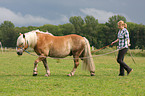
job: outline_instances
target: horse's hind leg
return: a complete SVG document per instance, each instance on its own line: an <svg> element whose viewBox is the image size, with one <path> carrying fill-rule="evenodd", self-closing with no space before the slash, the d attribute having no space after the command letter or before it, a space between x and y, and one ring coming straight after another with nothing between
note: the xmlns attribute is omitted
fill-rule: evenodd
<svg viewBox="0 0 145 96"><path fill-rule="evenodd" d="M46 77L50 76L50 72L47 62L46 58L42 60L45 68L46 70L46 74L45 75Z"/></svg>
<svg viewBox="0 0 145 96"><path fill-rule="evenodd" d="M71 73L66 76L73 76L79 64L79 56L74 56L74 67L73 70L70 72Z"/></svg>

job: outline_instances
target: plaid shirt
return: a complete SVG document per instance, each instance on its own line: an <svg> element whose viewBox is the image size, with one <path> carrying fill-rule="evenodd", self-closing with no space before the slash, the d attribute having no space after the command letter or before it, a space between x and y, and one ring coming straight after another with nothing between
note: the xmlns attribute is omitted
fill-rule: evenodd
<svg viewBox="0 0 145 96"><path fill-rule="evenodd" d="M129 34L128 30L125 28L121 30L119 30L118 34L119 44L118 48L120 49L124 48L128 48L128 44Z"/></svg>

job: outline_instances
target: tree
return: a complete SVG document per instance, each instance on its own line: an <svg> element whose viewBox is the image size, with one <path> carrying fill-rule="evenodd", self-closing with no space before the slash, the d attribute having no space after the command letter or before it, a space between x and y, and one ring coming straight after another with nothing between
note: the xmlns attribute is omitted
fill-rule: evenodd
<svg viewBox="0 0 145 96"><path fill-rule="evenodd" d="M56 25L46 24L37 28L40 29L42 31L46 32L47 31L53 34L53 35L60 36L63 34L57 30L59 30L59 27Z"/></svg>
<svg viewBox="0 0 145 96"><path fill-rule="evenodd" d="M132 22L127 22L127 30L129 31L130 41L131 45L130 48L133 49L137 46L139 45L137 43L139 39L138 32L138 24L136 24Z"/></svg>
<svg viewBox="0 0 145 96"><path fill-rule="evenodd" d="M84 20L80 17L82 16L73 16L75 17L70 17L69 22L74 25L75 30L77 34L80 34L81 31L84 23Z"/></svg>
<svg viewBox="0 0 145 96"><path fill-rule="evenodd" d="M117 23L121 20L125 22L126 24L126 18L123 16L119 15L115 15L111 17L110 17L107 24L109 27L115 27L116 28L117 27Z"/></svg>
<svg viewBox="0 0 145 96"><path fill-rule="evenodd" d="M15 27L15 31L18 33L22 33L23 34L27 32L32 31L27 28L29 27Z"/></svg>
<svg viewBox="0 0 145 96"><path fill-rule="evenodd" d="M141 24L140 23L137 27L137 32L136 30L137 34L136 39L136 43L138 48L143 49L145 45L144 40L145 42L145 26Z"/></svg>
<svg viewBox="0 0 145 96"><path fill-rule="evenodd" d="M14 27L15 27L13 23L9 21L3 21L5 22L1 24L0 27L1 31L2 39L3 46L8 47L15 47L16 46L16 42L17 34L14 29Z"/></svg>
<svg viewBox="0 0 145 96"><path fill-rule="evenodd" d="M59 30L63 35L74 34L75 33L75 29L73 25L70 23L66 23L68 24L59 25Z"/></svg>
<svg viewBox="0 0 145 96"><path fill-rule="evenodd" d="M85 20L85 24L84 25L81 33L85 36L87 37L90 42L90 45L95 46L97 45L97 31L98 19L96 19L92 16L87 16L83 19Z"/></svg>
<svg viewBox="0 0 145 96"><path fill-rule="evenodd" d="M97 40L98 41L97 44L96 48L102 48L104 46L109 45L112 40L111 38L112 36L111 37L109 30L111 29L109 27L104 24L99 24L97 28L98 29Z"/></svg>
<svg viewBox="0 0 145 96"><path fill-rule="evenodd" d="M88 27L92 27L93 31L94 29L95 31L98 24L98 19L96 19L92 16L86 16L85 18L85 22L87 26Z"/></svg>

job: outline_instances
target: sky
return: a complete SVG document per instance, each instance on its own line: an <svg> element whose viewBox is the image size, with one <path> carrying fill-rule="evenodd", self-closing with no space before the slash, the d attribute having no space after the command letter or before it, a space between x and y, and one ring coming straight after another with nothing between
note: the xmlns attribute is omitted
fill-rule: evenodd
<svg viewBox="0 0 145 96"><path fill-rule="evenodd" d="M103 23L108 22L109 18L115 15L119 15L124 16L127 20L127 22L132 22L145 25L145 0L0 0L0 24L4 22L5 21L10 21L16 26L20 27L25 26L25 27L30 26L42 26L45 24L51 24L56 25L69 23L69 18L73 16L81 16L83 19L88 15L95 17L97 20L98 18L99 23Z"/></svg>

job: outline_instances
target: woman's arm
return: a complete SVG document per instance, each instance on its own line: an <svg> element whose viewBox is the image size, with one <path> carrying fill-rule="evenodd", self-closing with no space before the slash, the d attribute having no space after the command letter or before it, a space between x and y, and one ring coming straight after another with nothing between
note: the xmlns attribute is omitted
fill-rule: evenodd
<svg viewBox="0 0 145 96"><path fill-rule="evenodd" d="M127 39L128 45L129 46L131 46L130 41L130 39Z"/></svg>
<svg viewBox="0 0 145 96"><path fill-rule="evenodd" d="M118 39L117 39L110 44L112 45L120 40Z"/></svg>
<svg viewBox="0 0 145 96"><path fill-rule="evenodd" d="M127 31L126 29L125 36L127 39L128 46L131 46L130 41L128 29Z"/></svg>

